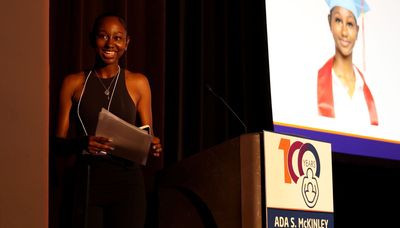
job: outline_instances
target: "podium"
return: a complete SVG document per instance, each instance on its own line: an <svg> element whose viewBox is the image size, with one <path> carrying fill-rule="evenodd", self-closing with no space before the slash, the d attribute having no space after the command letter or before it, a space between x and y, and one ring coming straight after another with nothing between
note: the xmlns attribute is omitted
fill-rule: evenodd
<svg viewBox="0 0 400 228"><path fill-rule="evenodd" d="M333 227L333 199L331 145L328 143L265 131L260 133L249 133L227 141L183 160L172 166L165 169L160 173L158 191L159 195L159 228L173 228L188 227L194 228L211 227L225 228L246 227L256 228L267 227Z"/></svg>
<svg viewBox="0 0 400 228"><path fill-rule="evenodd" d="M176 227L189 227L193 228L200 227L216 227L221 228L250 227L255 228L262 227L263 208L262 197L262 172L260 162L260 157L262 149L261 133L249 133L227 141L187 158L176 164L167 168L160 173L159 182L159 228Z"/></svg>

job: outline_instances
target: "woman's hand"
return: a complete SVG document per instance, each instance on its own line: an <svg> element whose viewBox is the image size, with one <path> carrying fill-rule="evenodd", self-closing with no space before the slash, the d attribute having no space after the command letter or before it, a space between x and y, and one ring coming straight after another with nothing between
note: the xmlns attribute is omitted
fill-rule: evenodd
<svg viewBox="0 0 400 228"><path fill-rule="evenodd" d="M151 146L152 155L155 157L160 157L160 155L162 151L162 146L160 142L160 139L158 137L154 136L152 141Z"/></svg>
<svg viewBox="0 0 400 228"><path fill-rule="evenodd" d="M93 155L102 156L106 155L108 151L114 150L111 143L112 142L109 138L103 137L93 136L89 136L88 139L88 152Z"/></svg>

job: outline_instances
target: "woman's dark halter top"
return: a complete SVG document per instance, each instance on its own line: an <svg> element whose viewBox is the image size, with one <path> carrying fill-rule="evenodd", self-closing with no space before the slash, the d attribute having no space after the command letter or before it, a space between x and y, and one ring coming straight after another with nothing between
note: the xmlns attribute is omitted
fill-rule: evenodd
<svg viewBox="0 0 400 228"><path fill-rule="evenodd" d="M85 128L87 135L95 135L96 128L98 120L98 115L102 108L109 109L109 111L126 121L132 124L135 124L136 116L136 107L127 90L125 80L125 70L121 67L119 77L117 75L112 78L104 79L98 78L94 71L90 71L85 78L85 84L79 101L77 105L77 114L81 123L83 136L85 133ZM108 88L114 77L118 77L116 81L110 86L110 94L108 97L105 93L105 89L99 80L100 79ZM116 84L114 90L114 83Z"/></svg>

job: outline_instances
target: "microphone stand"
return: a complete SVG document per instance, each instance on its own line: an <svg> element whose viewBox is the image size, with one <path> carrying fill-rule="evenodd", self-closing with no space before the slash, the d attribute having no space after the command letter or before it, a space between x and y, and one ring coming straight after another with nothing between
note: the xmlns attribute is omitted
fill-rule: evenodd
<svg viewBox="0 0 400 228"><path fill-rule="evenodd" d="M247 133L247 127L244 123L239 117L236 113L228 104L222 97L215 93L211 87L207 84L205 85L208 90L209 91L223 103L229 110L239 121L242 125L244 129L245 133Z"/></svg>

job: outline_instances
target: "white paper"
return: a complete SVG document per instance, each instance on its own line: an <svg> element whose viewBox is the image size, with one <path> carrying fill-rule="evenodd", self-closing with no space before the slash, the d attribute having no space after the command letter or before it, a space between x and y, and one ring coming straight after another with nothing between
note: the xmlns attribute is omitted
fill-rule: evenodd
<svg viewBox="0 0 400 228"><path fill-rule="evenodd" d="M141 129L127 122L116 116L107 110L103 108L99 114L98 124L96 130L96 136L101 136L105 137L110 138L115 149L109 152L109 154L127 159L142 165L146 164L148 155L150 148L151 143L153 136L147 133L147 131Z"/></svg>

